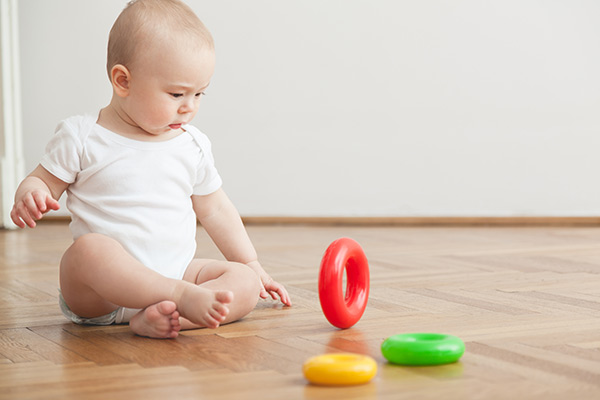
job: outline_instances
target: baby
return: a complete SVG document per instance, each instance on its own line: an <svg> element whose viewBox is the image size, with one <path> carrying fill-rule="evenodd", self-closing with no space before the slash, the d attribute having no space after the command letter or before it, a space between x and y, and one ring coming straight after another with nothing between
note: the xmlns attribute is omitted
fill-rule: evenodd
<svg viewBox="0 0 600 400"><path fill-rule="evenodd" d="M103 325L129 322L130 328L138 335L157 338L176 338L181 329L211 328L240 319L253 310L259 298L271 297L289 306L291 302L286 289L270 277L262 267L237 211L221 187L222 181L215 167L209 139L189 123L197 113L201 97L209 85L215 65L214 45L210 33L189 7L179 0L137 0L129 3L115 22L109 36L107 68L113 91L111 102L95 116L76 116L61 122L39 165L18 187L10 218L20 227L34 227L47 211L59 209L58 200L66 190L74 242L66 251L60 263L60 303L63 313L75 323ZM202 224L227 261L196 258L196 219Z"/></svg>

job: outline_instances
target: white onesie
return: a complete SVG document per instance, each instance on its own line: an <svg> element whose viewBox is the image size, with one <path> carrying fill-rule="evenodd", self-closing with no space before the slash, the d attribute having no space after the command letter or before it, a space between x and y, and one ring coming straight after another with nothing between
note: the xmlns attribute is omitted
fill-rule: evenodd
<svg viewBox="0 0 600 400"><path fill-rule="evenodd" d="M146 142L129 139L99 126L93 116L76 116L63 121L58 126L54 136L47 146L41 165L58 178L70 185L67 191L67 206L73 218L70 227L74 240L87 233L102 233L120 242L126 250L145 265L167 277L181 279L196 250L196 217L192 207L191 195L207 195L221 188L222 181L215 167L209 139L193 126L187 125L182 128L187 132L167 141L157 142Z"/></svg>

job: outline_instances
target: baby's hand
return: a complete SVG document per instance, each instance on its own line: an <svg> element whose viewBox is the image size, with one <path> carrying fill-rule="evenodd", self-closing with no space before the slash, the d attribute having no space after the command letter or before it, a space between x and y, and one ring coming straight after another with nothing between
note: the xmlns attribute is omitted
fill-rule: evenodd
<svg viewBox="0 0 600 400"><path fill-rule="evenodd" d="M33 228L37 225L35 221L41 219L45 213L51 210L58 210L60 207L59 203L47 192L43 190L34 190L24 194L20 199L16 201L10 214L13 222L21 228L25 228L26 225Z"/></svg>
<svg viewBox="0 0 600 400"><path fill-rule="evenodd" d="M270 295L272 299L277 300L279 299L284 305L291 306L291 300L287 291L283 285L275 281L271 278L257 261L246 264L250 267L256 272L260 279L261 285L261 290L260 297L263 299L267 299Z"/></svg>
<svg viewBox="0 0 600 400"><path fill-rule="evenodd" d="M269 294L274 300L277 300L277 296L279 296L280 301L287 306L291 306L291 300L287 291L283 285L273 280L270 276L266 275L266 280L261 277L261 281L263 285L263 289L261 291L260 297L264 299L268 298Z"/></svg>

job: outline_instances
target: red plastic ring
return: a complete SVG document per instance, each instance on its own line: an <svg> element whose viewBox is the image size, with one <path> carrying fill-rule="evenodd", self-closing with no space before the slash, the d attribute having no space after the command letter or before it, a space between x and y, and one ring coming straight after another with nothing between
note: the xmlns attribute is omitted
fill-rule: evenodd
<svg viewBox="0 0 600 400"><path fill-rule="evenodd" d="M340 238L331 243L324 255L321 262L319 278L319 298L324 315L331 324L342 329L348 328L356 324L363 314L367 304L369 292L369 271L367 259L360 245L351 238ZM345 268L347 280L345 295L343 291L343 274Z"/></svg>

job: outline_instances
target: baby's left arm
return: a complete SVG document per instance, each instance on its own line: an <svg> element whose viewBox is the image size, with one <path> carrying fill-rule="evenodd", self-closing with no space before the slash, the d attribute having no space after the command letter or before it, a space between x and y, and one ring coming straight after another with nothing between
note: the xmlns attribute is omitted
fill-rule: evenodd
<svg viewBox="0 0 600 400"><path fill-rule="evenodd" d="M223 190L220 189L211 194L203 196L193 195L192 200L194 210L199 221L227 260L245 264L254 270L260 279L262 287L260 297L266 299L269 295L274 299L278 296L282 303L289 306L291 302L285 287L272 279L259 263L256 251L248 235L237 210Z"/></svg>

